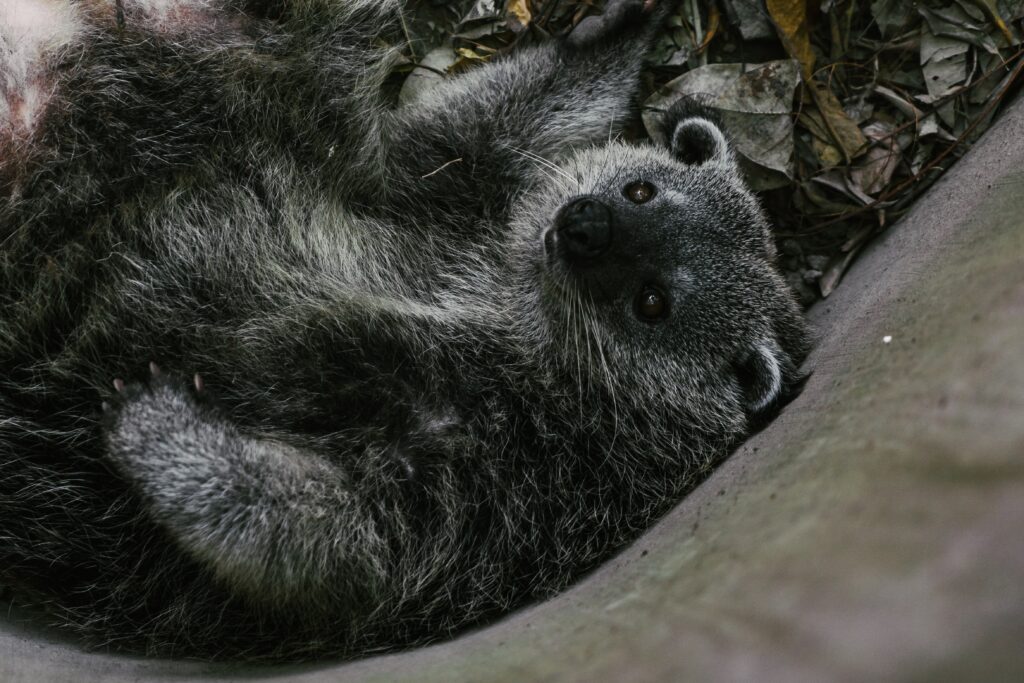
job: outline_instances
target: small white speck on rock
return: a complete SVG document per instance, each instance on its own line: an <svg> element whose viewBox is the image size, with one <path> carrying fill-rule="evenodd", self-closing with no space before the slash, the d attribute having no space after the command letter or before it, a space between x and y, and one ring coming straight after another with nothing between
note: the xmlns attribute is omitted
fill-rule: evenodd
<svg viewBox="0 0 1024 683"><path fill-rule="evenodd" d="M891 335L887 335L883 336L882 341L885 344L890 344L893 338Z"/></svg>

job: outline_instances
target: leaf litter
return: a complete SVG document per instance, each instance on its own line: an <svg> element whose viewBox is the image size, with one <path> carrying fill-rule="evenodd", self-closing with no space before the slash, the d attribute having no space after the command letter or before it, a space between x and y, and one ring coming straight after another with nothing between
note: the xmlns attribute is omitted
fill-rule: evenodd
<svg viewBox="0 0 1024 683"><path fill-rule="evenodd" d="M625 133L629 139L660 135L658 119L677 98L691 95L717 111L726 126L748 183L758 192L775 226L782 269L805 306L830 294L865 244L892 225L935 180L978 139L1019 86L1024 65L1024 0L682 0L660 33L649 56L640 104L642 120ZM482 64L522 43L564 35L586 15L600 11L601 0L417 0L410 5L404 25L405 56L395 67L398 102L409 106L446 76Z"/></svg>

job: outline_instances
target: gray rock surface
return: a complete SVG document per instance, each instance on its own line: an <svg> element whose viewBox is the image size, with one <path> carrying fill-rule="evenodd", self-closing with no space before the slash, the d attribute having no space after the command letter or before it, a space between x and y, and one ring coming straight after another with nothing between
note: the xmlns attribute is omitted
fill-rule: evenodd
<svg viewBox="0 0 1024 683"><path fill-rule="evenodd" d="M350 663L252 671L187 663L135 660L80 652L7 616L0 624L0 680L6 683L224 680L304 681L775 681L1024 681L1024 102L1018 102L959 164L924 197L913 212L868 249L832 296L811 312L821 341L808 363L814 372L803 395L771 426L748 442L704 484L626 551L569 591L479 631L434 647Z"/></svg>

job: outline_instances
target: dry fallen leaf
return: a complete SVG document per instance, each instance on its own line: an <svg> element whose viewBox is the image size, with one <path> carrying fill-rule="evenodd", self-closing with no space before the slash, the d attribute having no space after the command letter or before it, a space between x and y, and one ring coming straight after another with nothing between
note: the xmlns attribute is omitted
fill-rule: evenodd
<svg viewBox="0 0 1024 683"><path fill-rule="evenodd" d="M810 81L809 89L831 139L826 141L834 144L842 153L847 165L862 152L867 142L865 137L858 126L845 111L837 98L826 84L816 81Z"/></svg>
<svg viewBox="0 0 1024 683"><path fill-rule="evenodd" d="M765 15L763 4L763 0L721 0L729 23L736 27L744 40L759 40L774 37L776 33L774 27Z"/></svg>
<svg viewBox="0 0 1024 683"><path fill-rule="evenodd" d="M868 238L876 229L872 226L865 226L844 245L844 253L833 261L820 278L818 284L822 297L826 298L833 292L854 259L867 242Z"/></svg>
<svg viewBox="0 0 1024 683"><path fill-rule="evenodd" d="M530 0L509 0L506 11L513 24L518 24L518 26L513 25L513 30L520 31L529 26L532 19L532 13L530 5Z"/></svg>
<svg viewBox="0 0 1024 683"><path fill-rule="evenodd" d="M810 35L808 26L805 0L767 0L767 8L770 16L777 29L781 40L788 54L800 63L804 80L809 82L814 74L815 57L810 41Z"/></svg>
<svg viewBox="0 0 1024 683"><path fill-rule="evenodd" d="M815 55L810 43L810 33L805 0L767 0L767 8L787 52L801 64L804 81L809 88L831 139L824 141L839 149L845 162L849 163L865 145L866 141L856 124L846 113L828 85L814 80Z"/></svg>
<svg viewBox="0 0 1024 683"><path fill-rule="evenodd" d="M877 195L888 185L899 164L901 151L892 125L884 122L874 122L865 127L864 131L870 140L878 144L869 149L863 161L850 172L851 179L865 195Z"/></svg>
<svg viewBox="0 0 1024 683"><path fill-rule="evenodd" d="M974 4L981 7L1003 35L1009 47L1017 43L1013 34L1001 16L997 6L996 0L973 0Z"/></svg>

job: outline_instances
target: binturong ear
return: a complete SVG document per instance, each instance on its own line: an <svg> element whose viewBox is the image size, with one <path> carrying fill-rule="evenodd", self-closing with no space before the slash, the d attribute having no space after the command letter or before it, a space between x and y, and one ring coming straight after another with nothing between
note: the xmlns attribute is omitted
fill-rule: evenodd
<svg viewBox="0 0 1024 683"><path fill-rule="evenodd" d="M800 374L786 354L772 341L764 341L753 345L748 351L739 357L734 366L748 420L748 426L751 431L757 431L769 421L788 403L800 394L809 374Z"/></svg>
<svg viewBox="0 0 1024 683"><path fill-rule="evenodd" d="M713 164L725 167L734 165L734 159L728 142L722 128L719 117L709 108L690 97L683 97L675 102L669 109L665 116L664 123L670 150L677 159L689 165Z"/></svg>

